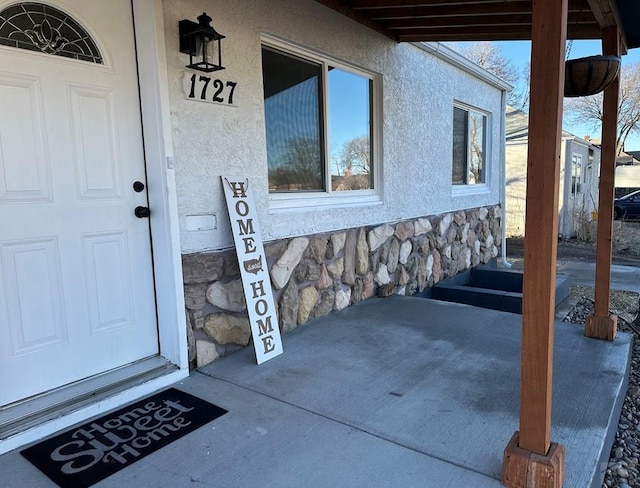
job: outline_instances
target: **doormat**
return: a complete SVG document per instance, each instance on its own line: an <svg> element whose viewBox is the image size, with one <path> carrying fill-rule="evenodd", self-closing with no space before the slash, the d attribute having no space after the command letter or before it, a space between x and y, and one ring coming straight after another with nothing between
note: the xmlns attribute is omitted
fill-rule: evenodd
<svg viewBox="0 0 640 488"><path fill-rule="evenodd" d="M62 488L88 487L141 459L209 422L225 414L227 410L174 388L170 388L161 392L62 433L21 451L23 456Z"/></svg>

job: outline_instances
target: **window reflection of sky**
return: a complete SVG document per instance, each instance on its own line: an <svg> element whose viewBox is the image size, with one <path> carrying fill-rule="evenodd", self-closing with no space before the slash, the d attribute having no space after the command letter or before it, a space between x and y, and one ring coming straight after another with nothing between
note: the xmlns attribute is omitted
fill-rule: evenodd
<svg viewBox="0 0 640 488"><path fill-rule="evenodd" d="M370 97L369 88L370 80L334 67L328 74L329 82L328 110L329 114L329 139L331 159L338 158L345 143L355 138L362 137L370 137L370 120L369 107Z"/></svg>

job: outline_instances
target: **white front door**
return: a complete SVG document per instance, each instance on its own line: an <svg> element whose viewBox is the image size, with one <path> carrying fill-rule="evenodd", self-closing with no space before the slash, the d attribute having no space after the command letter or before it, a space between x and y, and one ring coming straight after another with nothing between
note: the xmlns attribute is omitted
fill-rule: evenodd
<svg viewBox="0 0 640 488"><path fill-rule="evenodd" d="M146 184L133 27L130 0L47 0L48 7L36 7L32 1L22 5L0 0L0 11L12 14L15 46L0 46L0 407L159 353L148 218L135 217L134 208L147 205L146 189L134 191L134 181ZM21 7L34 26L25 25L20 12ZM0 37L7 34L6 24L0 18Z"/></svg>

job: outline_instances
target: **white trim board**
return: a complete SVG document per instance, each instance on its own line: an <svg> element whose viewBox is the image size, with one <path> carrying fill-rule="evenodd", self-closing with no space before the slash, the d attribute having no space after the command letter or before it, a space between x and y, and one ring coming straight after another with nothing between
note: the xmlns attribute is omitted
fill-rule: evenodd
<svg viewBox="0 0 640 488"><path fill-rule="evenodd" d="M178 210L170 129L170 117L164 34L162 0L132 0L134 16L140 84L142 117L149 197L151 212L151 226L160 348L160 354L188 374L188 353L182 271L178 221Z"/></svg>

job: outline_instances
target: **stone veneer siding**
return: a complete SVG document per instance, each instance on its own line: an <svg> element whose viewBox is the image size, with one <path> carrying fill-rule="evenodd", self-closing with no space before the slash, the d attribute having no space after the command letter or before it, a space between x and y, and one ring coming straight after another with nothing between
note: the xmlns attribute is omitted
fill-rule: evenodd
<svg viewBox="0 0 640 488"><path fill-rule="evenodd" d="M325 315L374 296L388 296L394 294L411 295L448 277L498 256L501 239L501 208L497 205L398 222L280 240L264 244L281 331L285 333L313 318ZM249 344L252 338L235 249L221 252L197 253L182 256L188 330L190 367L200 367Z"/></svg>

